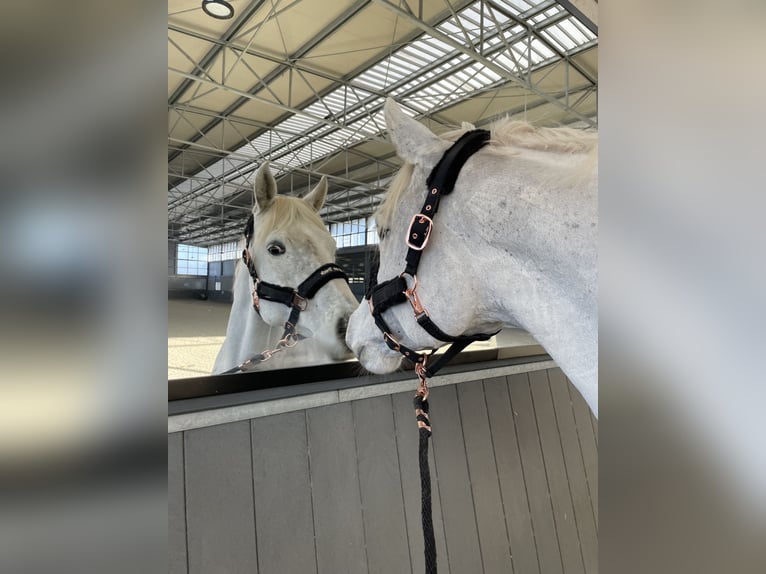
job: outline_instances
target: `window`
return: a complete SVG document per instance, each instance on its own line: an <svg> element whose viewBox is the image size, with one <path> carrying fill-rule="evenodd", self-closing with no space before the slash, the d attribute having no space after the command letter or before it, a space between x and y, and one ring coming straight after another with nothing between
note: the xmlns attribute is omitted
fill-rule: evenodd
<svg viewBox="0 0 766 574"><path fill-rule="evenodd" d="M361 218L342 223L332 223L329 228L331 235L335 238L337 247L362 246L370 241L365 238L369 236L366 226L366 220Z"/></svg>
<svg viewBox="0 0 766 574"><path fill-rule="evenodd" d="M213 262L230 260L239 258L238 247L238 242L234 241L225 243L209 246L207 258L208 262Z"/></svg>
<svg viewBox="0 0 766 574"><path fill-rule="evenodd" d="M208 258L208 249L204 247L199 247L190 245L180 244L177 247L176 272L179 275L185 275L208 276L207 262Z"/></svg>

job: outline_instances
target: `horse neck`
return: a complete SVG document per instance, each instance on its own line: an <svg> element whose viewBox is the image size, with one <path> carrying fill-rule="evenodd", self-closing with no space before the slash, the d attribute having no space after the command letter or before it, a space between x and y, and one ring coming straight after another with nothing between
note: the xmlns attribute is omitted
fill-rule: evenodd
<svg viewBox="0 0 766 574"><path fill-rule="evenodd" d="M523 155L508 158L488 156L475 164L466 181L479 181L468 194L456 188L454 212L463 224L462 234L473 246L472 253L480 254L484 252L495 261L502 260L507 264L485 266L486 273L496 276L495 284L504 285L510 280L508 266L517 274L556 285L569 292L587 290L596 283L597 243L597 189L595 177L588 176L576 179L572 176L572 159L562 158L563 167L556 164L556 156L547 157L539 152L531 152L531 160ZM548 165L541 163L540 156L546 159ZM590 293L591 299L595 304L595 293Z"/></svg>
<svg viewBox="0 0 766 574"><path fill-rule="evenodd" d="M519 161L508 161L500 168L476 162L464 181L479 181L470 190L457 188L443 205L437 217L450 222L450 245L461 245L459 261L453 261L463 276L471 275L472 300L483 305L486 318L509 327L520 327L532 334L570 376L587 400L594 392L590 381L596 380L593 371L597 354L597 310L596 295L597 273L597 222L595 181L585 180L564 185L549 173L542 184L532 165ZM489 178L480 174L495 174Z"/></svg>

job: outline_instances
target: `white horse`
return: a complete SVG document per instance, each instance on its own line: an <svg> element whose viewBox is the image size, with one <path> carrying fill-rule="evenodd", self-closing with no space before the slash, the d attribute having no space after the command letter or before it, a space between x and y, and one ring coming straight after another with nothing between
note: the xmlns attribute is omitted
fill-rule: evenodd
<svg viewBox="0 0 766 574"><path fill-rule="evenodd" d="M531 334L553 357L597 415L597 144L597 134L566 128L535 128L526 123L504 120L494 126L489 144L470 157L459 173L453 193L443 197L417 272L419 299L435 324L449 335L489 333L505 327L522 328ZM375 216L381 240L378 279L381 283L402 273L408 248L405 242L412 216L420 211L427 193L426 178L454 139L472 127L466 124L457 132L439 137L403 113L390 98L385 105L386 126L398 154L405 162ZM403 356L387 347L365 300L350 318L346 341L365 368L375 373L390 373L399 367ZM397 340L415 351L443 346L416 323L410 304L397 304L382 314ZM411 277L405 275L409 289L414 285Z"/></svg>
<svg viewBox="0 0 766 574"><path fill-rule="evenodd" d="M302 199L277 195L276 182L268 167L268 162L264 162L257 171L254 185L253 234L248 248L260 280L285 287L295 288L321 266L335 261L336 244L318 214L325 200L328 185L324 176L314 189ZM259 363L256 368L269 369L290 367L344 360L353 357L344 341L348 318L358 303L345 280L336 277L322 286L298 317L297 333L305 338L294 347L273 355L272 359ZM240 258L235 270L232 305L225 340L214 363L213 374L220 373L236 366L266 349L274 349L282 333L290 312L286 305L260 298L260 313L254 307L252 294L253 282L247 267ZM240 245L240 253L245 246L244 239Z"/></svg>

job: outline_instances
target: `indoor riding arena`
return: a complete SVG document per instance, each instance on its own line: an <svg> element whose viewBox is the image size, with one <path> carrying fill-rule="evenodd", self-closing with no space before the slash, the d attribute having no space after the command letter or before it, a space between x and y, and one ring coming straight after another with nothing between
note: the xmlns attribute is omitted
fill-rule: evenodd
<svg viewBox="0 0 766 574"><path fill-rule="evenodd" d="M423 364L404 359L391 373L372 373L373 351L404 353L408 346L390 334L405 326L385 304L383 327L367 315L377 309L374 294L404 268L404 253L422 253L420 288L428 294L427 270L435 266L425 242L451 229L448 195L420 243L397 244L375 217L404 163L389 131L393 106L438 136L458 129L485 130L505 118L595 134L598 126L598 24L596 0L218 0L168 0L168 433L169 571L173 573L388 574L434 572L433 555L441 574L595 574L598 570L598 424L591 401L550 345L526 330L503 325L468 345L434 375L422 373L451 352L445 347ZM442 326L451 317L422 310L437 305L411 288L396 302ZM454 278L455 289L442 294L462 317L456 286L467 279L445 261L443 274ZM371 344L357 358L350 331L371 324ZM415 415L415 393L431 407ZM279 205L296 211L267 220ZM402 255L388 268L386 248Z"/></svg>

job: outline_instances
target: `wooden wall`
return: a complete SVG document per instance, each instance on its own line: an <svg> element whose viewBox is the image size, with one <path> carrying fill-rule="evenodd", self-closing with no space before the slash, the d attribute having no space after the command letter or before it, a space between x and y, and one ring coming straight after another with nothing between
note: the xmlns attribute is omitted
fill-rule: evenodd
<svg viewBox="0 0 766 574"><path fill-rule="evenodd" d="M175 573L344 574L415 574L423 572L416 426L411 392L359 400L170 434L168 438L169 494L169 571ZM548 573L597 573L597 424L580 396L557 368L433 388L431 395L433 500L439 574Z"/></svg>

